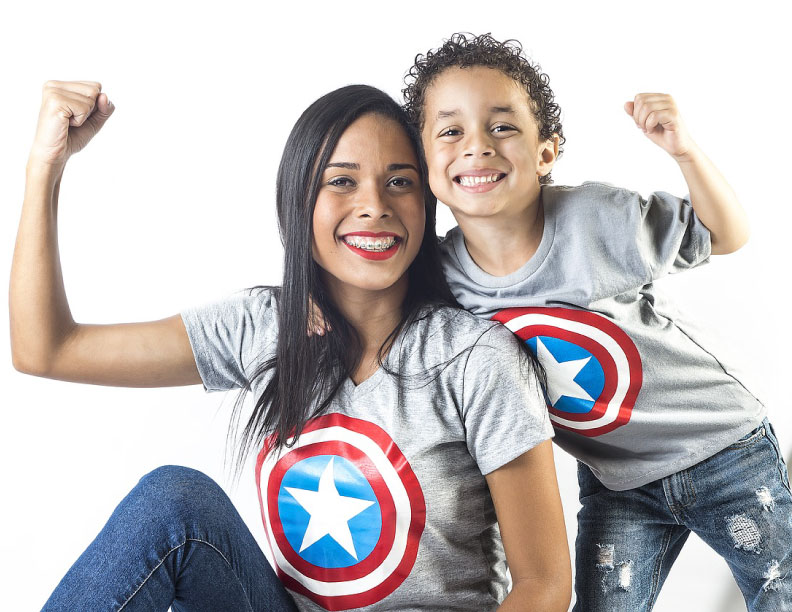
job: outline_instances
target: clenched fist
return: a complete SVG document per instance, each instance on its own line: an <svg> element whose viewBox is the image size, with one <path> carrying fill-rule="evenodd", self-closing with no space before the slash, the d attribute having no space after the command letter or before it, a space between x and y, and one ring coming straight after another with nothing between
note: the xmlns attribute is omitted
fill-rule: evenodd
<svg viewBox="0 0 792 612"><path fill-rule="evenodd" d="M680 113L671 95L659 93L639 93L632 101L625 103L624 109L633 119L638 127L643 130L647 137L677 160L681 160L690 153L695 146L682 120Z"/></svg>
<svg viewBox="0 0 792 612"><path fill-rule="evenodd" d="M30 154L29 162L56 166L64 165L71 155L83 149L104 124L115 108L106 95L101 92L101 83L89 81L48 81L44 86L41 106L35 138Z"/></svg>

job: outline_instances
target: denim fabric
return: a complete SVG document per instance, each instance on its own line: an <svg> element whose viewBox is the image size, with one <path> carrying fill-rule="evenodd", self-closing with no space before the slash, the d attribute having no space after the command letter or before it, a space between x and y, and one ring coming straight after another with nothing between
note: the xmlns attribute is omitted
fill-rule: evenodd
<svg viewBox="0 0 792 612"><path fill-rule="evenodd" d="M163 466L146 475L118 506L100 533L62 579L43 609L49 611L166 611L172 605L173 611L220 611L296 610L294 603L280 582L248 529L227 496L215 482L201 472L179 466Z"/></svg>
<svg viewBox="0 0 792 612"><path fill-rule="evenodd" d="M722 451L690 468L637 488L624 491L612 491L604 487L584 464L578 463L578 474L582 507L578 515L578 534L576 542L576 611L629 612L651 610L672 565L691 532L695 533L727 561L751 612L792 610L792 496L787 469L771 424L765 419L760 427Z"/></svg>

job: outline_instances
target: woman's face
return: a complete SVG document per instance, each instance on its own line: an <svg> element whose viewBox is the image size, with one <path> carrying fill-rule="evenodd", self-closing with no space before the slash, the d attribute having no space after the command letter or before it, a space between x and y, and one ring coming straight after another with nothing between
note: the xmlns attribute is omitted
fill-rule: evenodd
<svg viewBox="0 0 792 612"><path fill-rule="evenodd" d="M367 114L354 121L342 135L323 174L313 216L313 258L326 273L324 278L329 287L378 291L389 289L399 282L407 283L406 271L417 255L423 238L425 222L423 190L418 171L419 163L407 134L396 121L376 114Z"/></svg>

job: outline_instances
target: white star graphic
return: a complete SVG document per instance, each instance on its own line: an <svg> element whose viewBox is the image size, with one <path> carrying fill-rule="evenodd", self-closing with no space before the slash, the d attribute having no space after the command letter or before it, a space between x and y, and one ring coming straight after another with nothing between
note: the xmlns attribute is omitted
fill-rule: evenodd
<svg viewBox="0 0 792 612"><path fill-rule="evenodd" d="M547 390L550 402L553 407L562 396L591 401L595 401L574 379L590 360L591 356L584 359L573 360L559 363L552 354L537 336L537 357L547 375Z"/></svg>
<svg viewBox="0 0 792 612"><path fill-rule="evenodd" d="M373 501L342 496L338 492L334 482L333 471L334 460L332 457L320 477L318 491L313 491L288 487L284 487L311 516L304 535L300 550L301 552L326 535L330 536L346 551L356 559L358 558L348 524L349 520L375 503Z"/></svg>

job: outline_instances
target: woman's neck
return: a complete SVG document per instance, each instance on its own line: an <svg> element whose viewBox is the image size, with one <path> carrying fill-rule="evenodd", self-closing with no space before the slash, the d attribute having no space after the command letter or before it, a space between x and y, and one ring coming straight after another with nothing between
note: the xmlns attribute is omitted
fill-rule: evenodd
<svg viewBox="0 0 792 612"><path fill-rule="evenodd" d="M360 361L352 377L355 384L359 384L378 369L377 356L382 345L402 318L402 307L407 294L408 278L406 273L402 278L389 288L376 291L371 291L334 282L334 279L324 279L330 295L342 315L355 329L361 341L362 352ZM386 347L383 356L390 347Z"/></svg>

